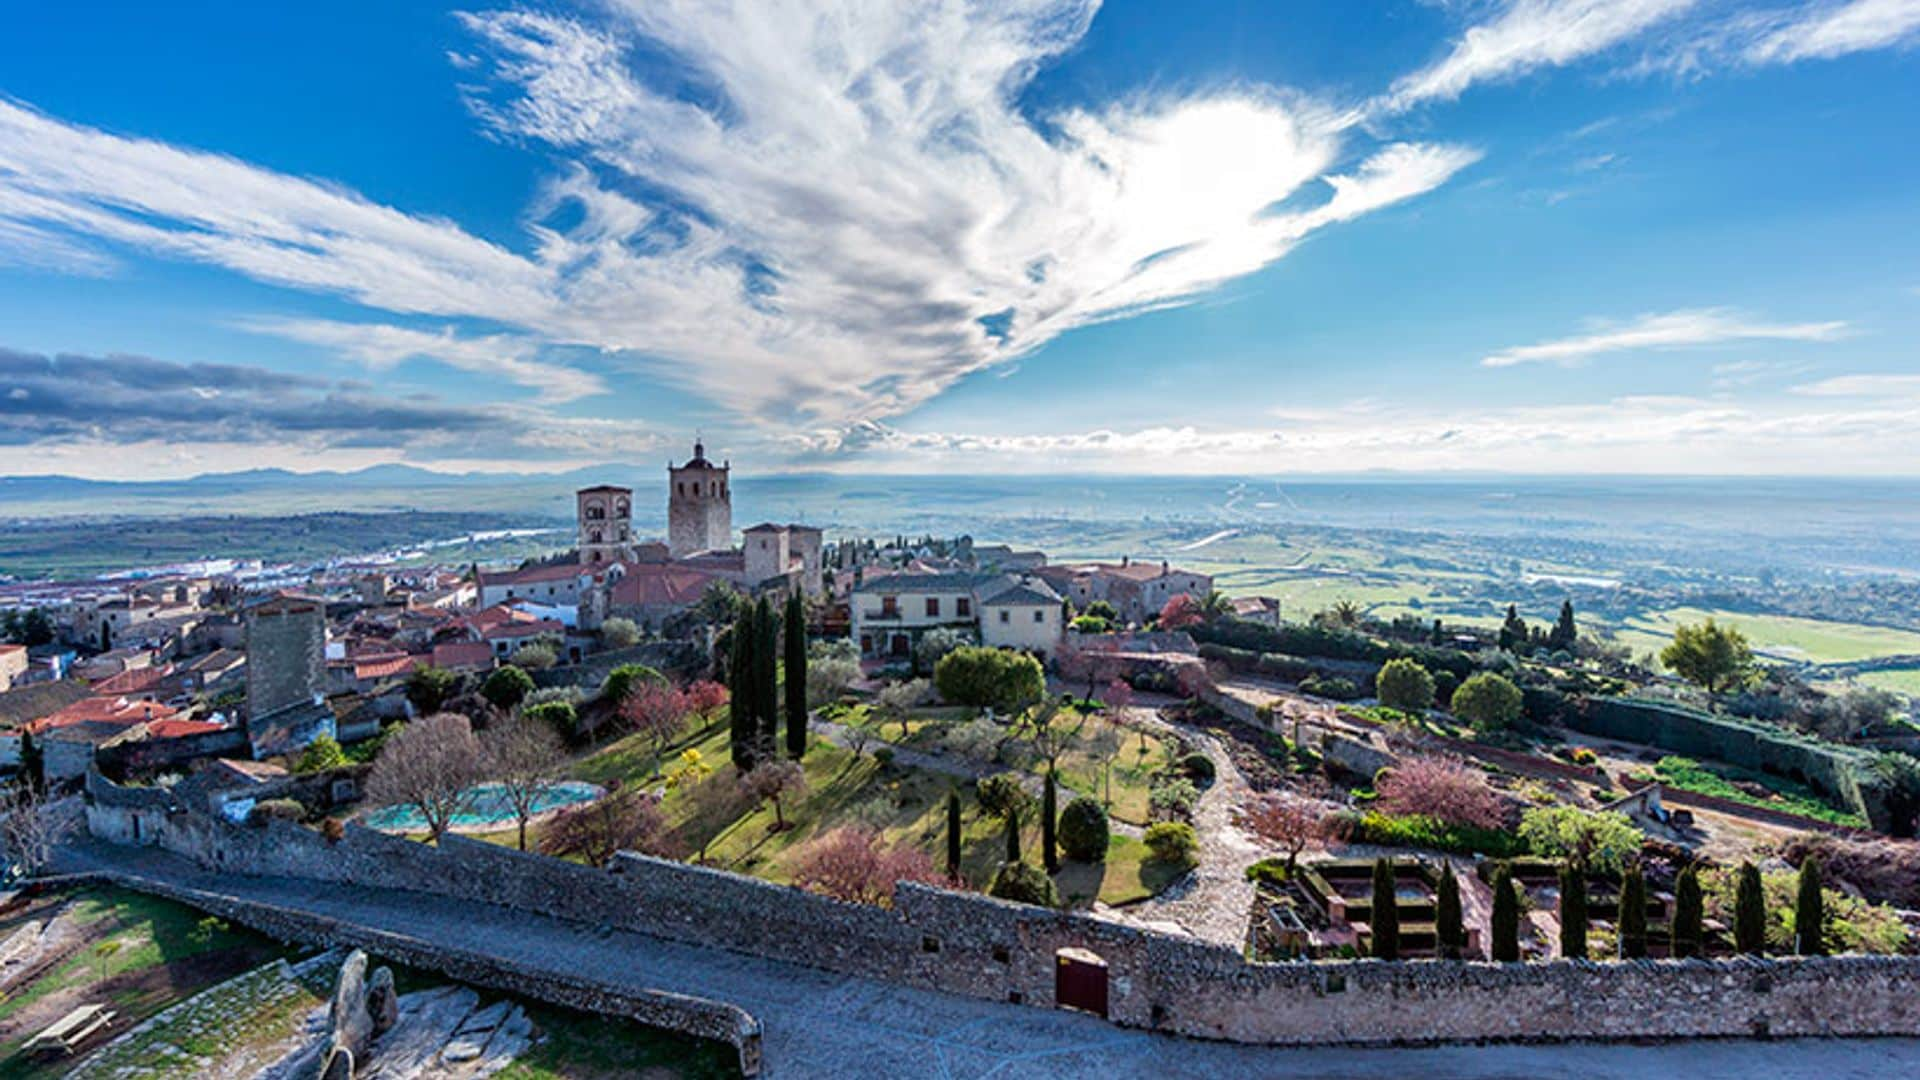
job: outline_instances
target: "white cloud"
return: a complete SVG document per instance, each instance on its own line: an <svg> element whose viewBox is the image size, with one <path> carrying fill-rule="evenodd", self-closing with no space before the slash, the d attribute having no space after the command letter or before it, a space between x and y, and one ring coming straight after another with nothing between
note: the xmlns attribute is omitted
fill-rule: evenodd
<svg viewBox="0 0 1920 1080"><path fill-rule="evenodd" d="M1888 399L1903 398L1920 398L1920 374L1854 374L1833 377L1793 388L1793 392L1801 395L1827 397L1854 397Z"/></svg>
<svg viewBox="0 0 1920 1080"><path fill-rule="evenodd" d="M503 378L536 391L535 401L558 404L608 392L608 388L599 377L567 367L536 360L541 343L531 337L507 335L460 336L451 326L432 331L375 323L347 323L328 320L263 317L239 321L241 329L278 336L332 350L377 370L389 369L406 360L420 358L435 360L463 371Z"/></svg>
<svg viewBox="0 0 1920 1080"><path fill-rule="evenodd" d="M1763 29L1743 48L1744 59L1757 63L1780 63L1811 59L1831 59L1852 53L1909 44L1920 37L1920 0L1839 0L1775 14L1773 18L1756 24Z"/></svg>
<svg viewBox="0 0 1920 1080"><path fill-rule="evenodd" d="M793 437L790 442L802 462L824 468L911 473L936 471L1057 473L1074 471L1211 475L1241 475L1385 470L1430 471L1457 470L1628 473L1908 474L1920 448L1920 399L1868 409L1809 408L1799 403L1738 404L1711 398L1645 395L1582 404L1472 408L1386 406L1368 400L1330 408L1277 410L1272 428L1212 428L1182 426L1040 434L909 432L878 424Z"/></svg>
<svg viewBox="0 0 1920 1080"><path fill-rule="evenodd" d="M1443 59L1396 81L1389 92L1371 105L1375 111L1399 112L1427 102L1455 100L1474 84L1511 79L1544 68L1565 66L1611 49L1693 8L1697 0L1512 0L1492 19L1467 29Z"/></svg>
<svg viewBox="0 0 1920 1080"><path fill-rule="evenodd" d="M1727 308L1682 310L1663 314L1648 314L1623 325L1603 325L1588 334L1509 349L1484 357L1481 364L1490 367L1503 367L1544 361L1570 367L1605 353L1708 345L1747 340L1800 341L1832 341L1845 334L1848 324L1840 321L1790 324L1764 323Z"/></svg>

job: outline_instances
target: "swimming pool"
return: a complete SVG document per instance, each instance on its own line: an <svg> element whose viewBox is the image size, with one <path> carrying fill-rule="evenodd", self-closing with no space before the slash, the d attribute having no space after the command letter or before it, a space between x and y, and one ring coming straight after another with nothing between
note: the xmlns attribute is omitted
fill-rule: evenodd
<svg viewBox="0 0 1920 1080"><path fill-rule="evenodd" d="M510 824L516 820L514 811L503 785L488 783L466 789L464 808L453 816L450 826L455 829L470 829ZM558 781L545 786L533 801L534 814L591 801L605 793L600 786L578 781ZM424 830L427 826L418 809L412 806L393 805L368 812L360 820L367 827L388 832L404 832Z"/></svg>

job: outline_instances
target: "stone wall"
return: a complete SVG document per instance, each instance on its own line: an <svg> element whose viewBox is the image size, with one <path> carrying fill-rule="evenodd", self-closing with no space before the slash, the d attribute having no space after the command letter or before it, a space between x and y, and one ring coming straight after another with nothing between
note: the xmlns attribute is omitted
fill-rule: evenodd
<svg viewBox="0 0 1920 1080"><path fill-rule="evenodd" d="M1384 1044L1413 1042L1779 1035L1920 1035L1920 958L1865 957L1512 964L1417 962L1253 963L1229 948L1068 913L903 882L890 910L846 903L744 876L622 852L604 871L449 835L435 848L351 826L337 844L285 821L238 827L193 812L159 810L166 793L117 788L95 778L89 816L96 834L120 842L155 843L218 870L419 891L660 936L854 975L982 998L1051 1007L1060 949L1090 950L1109 965L1109 1017L1121 1024L1193 1036L1272 1044ZM456 958L426 965L450 972L448 964L485 960ZM378 943L345 942L398 958Z"/></svg>

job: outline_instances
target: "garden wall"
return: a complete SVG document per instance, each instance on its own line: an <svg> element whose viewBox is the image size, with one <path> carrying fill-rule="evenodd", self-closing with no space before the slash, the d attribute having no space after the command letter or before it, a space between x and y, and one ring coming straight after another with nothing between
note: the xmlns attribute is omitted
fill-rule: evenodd
<svg viewBox="0 0 1920 1080"><path fill-rule="evenodd" d="M337 844L285 821L242 827L160 803L165 792L119 788L95 776L89 782L89 820L95 835L124 843L155 843L215 870L425 892L628 930L879 980L989 999L1051 1007L1060 949L1094 952L1108 964L1110 1017L1121 1024L1193 1036L1275 1044L1369 1043L1693 1036L1920 1034L1920 957L1503 965L1425 962L1249 963L1235 950L1094 918L906 883L897 886L892 910L849 904L730 873L626 853L602 870L450 836L436 848L351 826ZM449 972L487 957L451 955L405 960ZM338 940L394 957L396 942Z"/></svg>

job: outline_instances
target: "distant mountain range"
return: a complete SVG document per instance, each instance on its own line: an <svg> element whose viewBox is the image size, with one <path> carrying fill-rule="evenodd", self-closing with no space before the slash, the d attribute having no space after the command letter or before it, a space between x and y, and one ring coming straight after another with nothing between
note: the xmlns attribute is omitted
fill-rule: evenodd
<svg viewBox="0 0 1920 1080"><path fill-rule="evenodd" d="M353 471L296 472L278 468L204 474L182 479L139 481L100 480L66 475L0 476L0 508L9 500L52 500L127 495L178 496L187 495L214 496L271 490L307 490L328 492L375 489L438 488L453 486L518 486L531 483L565 489L600 482L628 482L643 471L642 466L611 464L594 465L561 473L442 472L401 464L384 464Z"/></svg>

